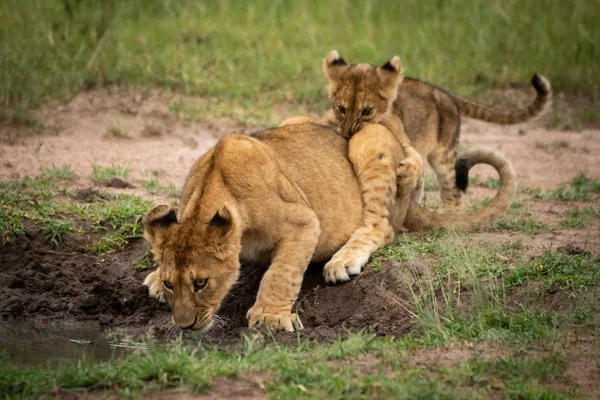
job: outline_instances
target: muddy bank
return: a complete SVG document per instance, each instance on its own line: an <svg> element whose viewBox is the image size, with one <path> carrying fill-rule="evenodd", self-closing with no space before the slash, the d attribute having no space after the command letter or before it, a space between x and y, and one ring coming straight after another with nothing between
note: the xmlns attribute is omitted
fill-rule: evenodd
<svg viewBox="0 0 600 400"><path fill-rule="evenodd" d="M23 235L17 237L14 243L6 243L2 245L0 253L0 317L3 321L32 320L38 322L85 321L102 326L141 326L155 319L168 315L168 308L147 298L146 290L140 284L147 272L136 271L134 264L146 254L146 245L143 240L133 240L125 251L104 256L81 252L85 239L74 235L68 235L62 246L57 249L49 245L35 232L35 228L29 227Z"/></svg>
<svg viewBox="0 0 600 400"><path fill-rule="evenodd" d="M71 244L81 242L81 238L71 236L58 251L29 229L13 243L2 244L0 255L0 317L5 322L84 322L100 327L127 327L155 333L162 337L179 335L179 331L171 324L169 307L149 298L142 283L149 270L137 271L134 265L146 254L147 246L143 239L134 240L121 252L102 257L89 253L77 252L80 248ZM301 337L327 341L371 326L378 335L403 336L412 326L408 313L399 305L411 297L403 291L405 286L386 264L380 271L368 270L352 282L335 286L327 286L322 277L322 265L312 265L307 272L297 306L305 328ZM253 304L265 266L250 265L243 268L240 280L223 303L219 314L225 322L204 335L192 334L197 338L214 344L226 344L237 340L247 329L246 312ZM281 333L281 339L297 336Z"/></svg>

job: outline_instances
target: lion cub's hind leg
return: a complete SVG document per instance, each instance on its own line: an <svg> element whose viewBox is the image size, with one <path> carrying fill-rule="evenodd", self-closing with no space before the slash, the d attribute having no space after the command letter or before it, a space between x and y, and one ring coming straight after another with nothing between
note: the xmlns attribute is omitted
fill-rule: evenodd
<svg viewBox="0 0 600 400"><path fill-rule="evenodd" d="M436 101L439 114L438 127L438 140L433 149L427 156L429 162L436 174L437 179L440 186L440 195L444 211L458 211L461 206L461 189L457 187L455 166L457 150L460 132L460 115L456 105L452 99L445 93L435 89L433 94Z"/></svg>
<svg viewBox="0 0 600 400"><path fill-rule="evenodd" d="M440 187L440 195L444 211L458 211L461 207L461 189L457 187L455 166L456 160L456 152L440 146L429 154L428 159L436 174Z"/></svg>
<svg viewBox="0 0 600 400"><path fill-rule="evenodd" d="M352 162L361 186L364 207L362 224L352 235L349 240L332 258L324 267L324 275L327 282L332 283L341 282L349 280L351 275L359 274L373 252L388 244L393 240L395 232L392 225L390 209L395 206L397 190L397 181L396 168L404 157L400 144L389 130L380 125L368 125L353 136L349 144L349 156Z"/></svg>

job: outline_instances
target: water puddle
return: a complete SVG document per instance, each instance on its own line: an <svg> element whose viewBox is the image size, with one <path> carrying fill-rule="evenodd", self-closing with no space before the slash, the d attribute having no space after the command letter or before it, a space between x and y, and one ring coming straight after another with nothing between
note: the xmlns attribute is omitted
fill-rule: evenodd
<svg viewBox="0 0 600 400"><path fill-rule="evenodd" d="M133 351L148 349L160 345L155 339L139 332L108 331L83 325L44 325L22 324L11 324L9 325L0 325L0 359L14 364L29 365L41 365L51 362L58 362L83 359L90 361L102 361L125 356Z"/></svg>

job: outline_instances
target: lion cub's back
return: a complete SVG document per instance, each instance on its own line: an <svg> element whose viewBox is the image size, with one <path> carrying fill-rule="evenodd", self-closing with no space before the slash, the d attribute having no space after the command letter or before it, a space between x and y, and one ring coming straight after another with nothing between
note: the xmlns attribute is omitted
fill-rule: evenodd
<svg viewBox="0 0 600 400"><path fill-rule="evenodd" d="M321 238L317 248L315 261L319 260L319 253L325 258L331 256L331 247L339 248L346 242L354 230L359 226L362 219L362 199L359 185L352 166L348 158L348 142L330 129L317 124L305 124L301 125L292 125L262 132L253 136L269 145L275 152L285 175L302 189L320 220L321 228Z"/></svg>

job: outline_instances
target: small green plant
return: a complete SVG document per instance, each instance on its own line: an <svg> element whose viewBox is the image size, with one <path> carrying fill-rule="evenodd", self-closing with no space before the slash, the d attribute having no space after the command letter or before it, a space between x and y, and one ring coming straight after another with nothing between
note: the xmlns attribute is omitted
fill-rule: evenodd
<svg viewBox="0 0 600 400"><path fill-rule="evenodd" d="M51 168L44 169L44 174L49 177L61 181L70 181L74 180L78 178L78 176L74 170L72 169L70 165L65 165L61 167L57 167L54 163Z"/></svg>
<svg viewBox="0 0 600 400"><path fill-rule="evenodd" d="M93 222L95 230L99 230L106 226L115 229L126 223L128 219L137 217L146 214L149 208L151 203L142 199L137 196L133 196L125 194L118 194L114 199L102 202L96 206L89 209L89 219Z"/></svg>
<svg viewBox="0 0 600 400"><path fill-rule="evenodd" d="M111 253L123 248L129 243L129 240L143 237L142 221L142 217L138 217L131 223L124 223L114 232L106 234L104 237L92 245L86 247L86 250L95 252L100 255L103 255Z"/></svg>
<svg viewBox="0 0 600 400"><path fill-rule="evenodd" d="M505 283L508 288L521 285L528 280L541 280L547 288L553 287L558 288L571 288L576 289L600 283L600 257L593 257L588 254L569 254L563 251L551 252L553 251L545 251L540 257L525 263L525 265L517 269L504 279Z"/></svg>
<svg viewBox="0 0 600 400"><path fill-rule="evenodd" d="M114 178L119 178L125 180L127 179L132 169L124 167L112 165L109 167L105 167L97 165L93 165L93 171L91 177L92 181L96 183L104 184L110 182Z"/></svg>
<svg viewBox="0 0 600 400"><path fill-rule="evenodd" d="M562 185L557 189L552 189L542 193L539 189L530 189L529 191L535 200L576 200L591 201L600 195L600 180L594 179L583 174L581 174L571 180L568 189L566 185Z"/></svg>
<svg viewBox="0 0 600 400"><path fill-rule="evenodd" d="M18 236L24 233L24 229L21 218L22 214L16 210L12 209L8 209L4 205L0 204L0 234L4 234L6 242L12 242Z"/></svg>
<svg viewBox="0 0 600 400"><path fill-rule="evenodd" d="M128 131L122 124L116 123L114 123L109 125L105 134L105 137L112 138L123 139L130 138L130 136Z"/></svg>
<svg viewBox="0 0 600 400"><path fill-rule="evenodd" d="M23 126L28 128L36 132L41 131L44 127L44 123L32 114L32 112L26 109L19 109L12 111L7 111L5 108L0 111L0 125L7 124L18 126Z"/></svg>
<svg viewBox="0 0 600 400"><path fill-rule="evenodd" d="M481 184L482 178L480 174L477 174L469 176L469 185L472 186L476 186Z"/></svg>
<svg viewBox="0 0 600 400"><path fill-rule="evenodd" d="M430 254L435 252L439 244L439 240L442 236L442 231L434 231L424 235L417 236L411 235L401 235L397 236L394 242L372 255L373 259L377 258L383 261L392 260L396 260L400 261L405 260L409 260L418 255Z"/></svg>
<svg viewBox="0 0 600 400"><path fill-rule="evenodd" d="M144 255L140 260L136 262L135 267L138 270L142 270L155 267L156 266L154 261L152 249L150 248L149 248Z"/></svg>
<svg viewBox="0 0 600 400"><path fill-rule="evenodd" d="M467 203L465 207L468 212L471 212L479 210L486 206L490 203L492 199L490 197L486 196L484 198L472 200Z"/></svg>
<svg viewBox="0 0 600 400"><path fill-rule="evenodd" d="M175 188L173 184L166 186L161 185L157 178L152 178L140 181L141 185L151 194L163 194L171 196L178 197L181 195L181 191Z"/></svg>
<svg viewBox="0 0 600 400"><path fill-rule="evenodd" d="M547 230L547 226L534 217L530 216L525 218L510 219L503 217L496 219L492 224L490 228L491 231L512 231L524 233L535 234L544 232Z"/></svg>
<svg viewBox="0 0 600 400"><path fill-rule="evenodd" d="M169 112L173 114L177 118L182 118L188 120L194 120L199 114L199 110L191 105L187 102L183 100L179 99L171 102L168 106Z"/></svg>
<svg viewBox="0 0 600 400"><path fill-rule="evenodd" d="M497 178L488 177L484 183L483 182L483 186L491 189L495 189L499 188L500 184L500 180Z"/></svg>
<svg viewBox="0 0 600 400"><path fill-rule="evenodd" d="M590 206L586 207L573 207L569 209L567 214L566 219L560 222L560 227L567 228L584 228L591 222L593 218L600 214L600 212Z"/></svg>
<svg viewBox="0 0 600 400"><path fill-rule="evenodd" d="M70 232L71 228L68 222L63 220L51 220L44 225L41 230L44 235L49 242L55 247L59 247L62 243L62 239L65 234Z"/></svg>

